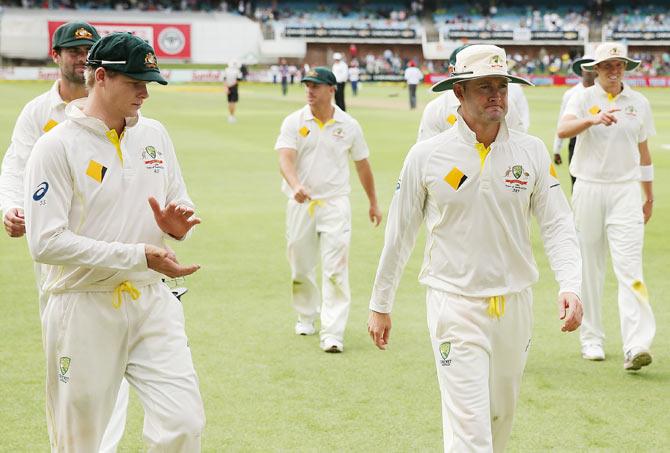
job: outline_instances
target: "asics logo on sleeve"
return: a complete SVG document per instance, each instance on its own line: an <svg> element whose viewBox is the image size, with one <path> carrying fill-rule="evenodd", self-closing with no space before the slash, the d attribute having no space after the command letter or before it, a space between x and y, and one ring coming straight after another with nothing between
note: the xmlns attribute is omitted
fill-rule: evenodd
<svg viewBox="0 0 670 453"><path fill-rule="evenodd" d="M46 194L49 188L49 184L45 181L38 186L32 197L34 201L38 201L42 199Z"/></svg>

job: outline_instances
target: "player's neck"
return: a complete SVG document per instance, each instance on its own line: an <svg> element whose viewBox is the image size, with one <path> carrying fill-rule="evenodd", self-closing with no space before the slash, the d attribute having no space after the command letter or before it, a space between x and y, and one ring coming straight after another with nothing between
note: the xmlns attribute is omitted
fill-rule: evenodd
<svg viewBox="0 0 670 453"><path fill-rule="evenodd" d="M314 105L310 106L311 111L314 117L318 119L323 124L324 124L333 118L334 114L334 108L332 104L328 103L323 105Z"/></svg>
<svg viewBox="0 0 670 453"><path fill-rule="evenodd" d="M483 144L487 149L496 138L500 129L500 122L485 122L477 121L473 118L471 118L461 109L461 114L465 122L474 133L478 142Z"/></svg>
<svg viewBox="0 0 670 453"><path fill-rule="evenodd" d="M60 78L58 87L60 96L62 100L69 103L74 100L79 98L86 97L87 93L85 88L85 84L74 83L62 78Z"/></svg>
<svg viewBox="0 0 670 453"><path fill-rule="evenodd" d="M113 129L117 132L117 136L120 136L125 127L125 118L121 115L116 115L108 109L106 107L102 101L92 92L89 96L82 110L85 115L99 119L111 130Z"/></svg>

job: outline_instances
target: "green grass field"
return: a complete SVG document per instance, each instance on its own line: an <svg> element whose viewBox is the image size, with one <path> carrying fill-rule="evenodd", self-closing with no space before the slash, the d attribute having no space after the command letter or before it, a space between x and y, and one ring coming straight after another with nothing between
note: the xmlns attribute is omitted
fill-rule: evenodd
<svg viewBox="0 0 670 453"><path fill-rule="evenodd" d="M214 86L152 86L143 114L163 121L175 142L189 191L203 220L191 240L176 247L180 260L202 264L202 269L185 282L191 291L184 298L188 332L207 414L203 451L439 451L442 447L439 393L425 319L424 290L417 282L422 246L418 245L408 265L398 293L390 349L382 353L373 346L366 333L367 304L383 240L383 229L368 225L366 196L352 173L353 234L350 263L353 302L343 355L324 354L318 347L318 337L296 337L293 333L294 315L290 306L289 268L285 258L284 221L285 198L279 190L280 178L273 145L283 117L303 105L303 92L298 85L283 99L278 86L245 85L240 89L239 123L227 124L224 92ZM624 373L613 274L608 273L604 305L608 360L595 364L580 359L578 334L561 334L554 301L557 288L536 233L533 240L541 276L535 288L535 322L533 343L520 398L509 451L664 451L670 444L670 333L668 262L670 209L670 149L670 106L669 90L644 90L653 106L658 134L650 142L656 170L654 215L646 230L645 271L658 325L653 364L639 374ZM44 405L44 362L32 266L24 239L10 240L0 233L0 299L3 339L0 349L0 451L48 452ZM386 212L404 156L415 139L421 111L431 94L420 89L418 111L409 111L406 91L402 87L365 85L357 98L348 97L349 111L360 121L368 141L381 206ZM525 90L531 106L531 131L551 147L562 88L532 88ZM41 83L0 83L0 147L5 150L19 109L29 100L49 87ZM119 452L143 451L142 409L133 393L126 433ZM569 186L565 164L558 169L566 191Z"/></svg>

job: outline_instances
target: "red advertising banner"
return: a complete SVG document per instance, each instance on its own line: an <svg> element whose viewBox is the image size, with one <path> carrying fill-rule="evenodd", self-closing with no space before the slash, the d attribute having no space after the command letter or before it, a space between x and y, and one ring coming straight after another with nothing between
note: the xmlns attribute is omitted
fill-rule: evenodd
<svg viewBox="0 0 670 453"><path fill-rule="evenodd" d="M152 45L158 58L177 59L191 59L191 49L190 24L140 23L121 23L99 22L90 22L98 31L101 36L104 36L114 32L130 32L140 37ZM53 34L57 27L64 23L64 21L48 21L49 39L49 49L51 49L51 42Z"/></svg>

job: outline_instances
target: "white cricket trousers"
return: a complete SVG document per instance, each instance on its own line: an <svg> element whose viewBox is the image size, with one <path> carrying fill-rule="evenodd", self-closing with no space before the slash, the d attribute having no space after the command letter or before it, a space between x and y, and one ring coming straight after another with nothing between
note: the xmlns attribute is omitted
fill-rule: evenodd
<svg viewBox="0 0 670 453"><path fill-rule="evenodd" d="M312 200L301 204L292 199L287 202L287 254L292 276L292 301L300 322L308 324L313 323L320 315L321 325L320 336L322 342L328 339L343 340L351 302L348 274L348 258L351 233L351 220L350 203L347 195L325 200ZM322 265L322 299L317 285L316 270L319 259L319 251Z"/></svg>
<svg viewBox="0 0 670 453"><path fill-rule="evenodd" d="M509 439L532 334L532 292L530 288L519 293L504 295L504 302L490 298L480 298L466 297L429 288L427 292L427 320L435 358L442 403L444 452L503 452ZM501 312L499 317L489 311L496 303Z"/></svg>
<svg viewBox="0 0 670 453"><path fill-rule="evenodd" d="M52 294L46 307L42 321L47 367L47 422L53 452L97 452L101 447L101 439L110 419L124 375L139 397L145 412L143 435L150 452L199 452L205 420L203 406L184 328L184 316L181 304L163 282L139 287L139 297L133 301L128 293L122 293L123 304L118 308L113 308L113 292L79 292Z"/></svg>
<svg viewBox="0 0 670 453"><path fill-rule="evenodd" d="M582 295L584 314L580 332L581 345L595 344L602 345L605 337L602 321L601 301L604 285L606 258L608 244L615 275L618 281L618 303L624 354L632 349L649 350L655 334L655 322L643 276L642 257L644 230L640 183L636 182L613 184L592 183L578 179L575 184L572 198L576 227L579 238L583 264Z"/></svg>
<svg viewBox="0 0 670 453"><path fill-rule="evenodd" d="M126 379L123 377L119 390L113 412L100 444L99 453L115 453L122 438L125 429L129 399L129 385ZM42 290L43 286L42 276L45 275L45 269L43 264L39 263L34 263L34 267L37 285L39 304L39 309L40 319L41 321L50 295Z"/></svg>

